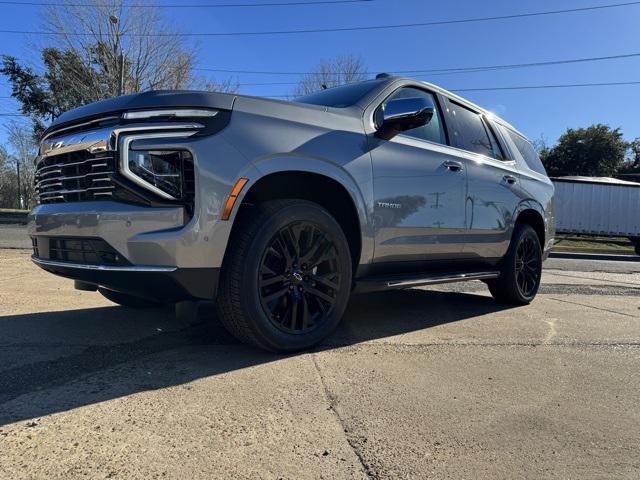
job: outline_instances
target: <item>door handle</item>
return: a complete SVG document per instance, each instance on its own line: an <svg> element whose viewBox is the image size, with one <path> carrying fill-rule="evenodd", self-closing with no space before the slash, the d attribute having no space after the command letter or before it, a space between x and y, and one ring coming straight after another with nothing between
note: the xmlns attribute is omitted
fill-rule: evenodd
<svg viewBox="0 0 640 480"><path fill-rule="evenodd" d="M507 183L511 185L515 184L517 180L515 176L511 175L504 175L503 180Z"/></svg>
<svg viewBox="0 0 640 480"><path fill-rule="evenodd" d="M443 165L449 170L455 172L460 171L463 169L463 165L461 162L455 161L445 161Z"/></svg>

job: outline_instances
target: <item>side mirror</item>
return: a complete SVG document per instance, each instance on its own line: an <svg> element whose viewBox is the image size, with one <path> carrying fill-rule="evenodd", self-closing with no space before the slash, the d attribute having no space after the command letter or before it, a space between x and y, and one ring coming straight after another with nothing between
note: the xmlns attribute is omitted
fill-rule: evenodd
<svg viewBox="0 0 640 480"><path fill-rule="evenodd" d="M375 121L377 129L376 135L381 138L388 140L402 131L410 130L422 126L427 125L431 120L434 114L434 109L424 98L416 97L414 98L405 98L390 100L383 108L377 109L375 117Z"/></svg>

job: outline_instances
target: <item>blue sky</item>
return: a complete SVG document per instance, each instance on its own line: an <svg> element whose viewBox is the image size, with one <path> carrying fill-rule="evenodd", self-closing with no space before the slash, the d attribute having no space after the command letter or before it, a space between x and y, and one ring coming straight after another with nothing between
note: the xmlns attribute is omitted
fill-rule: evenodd
<svg viewBox="0 0 640 480"><path fill-rule="evenodd" d="M468 24L372 31L253 37L207 37L197 39L200 67L245 70L308 71L320 60L350 54L359 55L370 71L386 71L508 64L625 54L640 52L640 5L603 10ZM368 3L257 8L201 9L163 9L166 19L182 32L276 30L419 22L512 14L616 3L616 0L452 0L439 2L423 0L375 0ZM640 85L562 89L471 92L462 95L499 114L534 140L543 136L552 144L566 128L602 123L621 128L628 140L640 136ZM420 78L450 89L549 84L640 81L640 62L639 58L502 71L428 76ZM3 5L0 29L38 30L41 24L39 7ZM287 95L293 86L242 86L243 83L297 81L297 76L253 75L233 75L241 86L241 92L257 95ZM3 53L34 59L28 44L35 39L23 35L0 34ZM16 112L18 103L10 99L0 99L0 112ZM188 3L249 3L257 0L188 0ZM6 80L0 80L0 97L11 94ZM226 77L222 74L215 74L219 81Z"/></svg>

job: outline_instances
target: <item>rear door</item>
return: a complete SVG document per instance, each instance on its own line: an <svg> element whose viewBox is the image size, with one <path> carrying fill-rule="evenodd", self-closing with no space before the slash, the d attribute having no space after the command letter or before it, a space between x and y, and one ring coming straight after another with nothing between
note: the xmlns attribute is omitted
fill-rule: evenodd
<svg viewBox="0 0 640 480"><path fill-rule="evenodd" d="M448 100L448 108L453 119L454 144L464 152L468 168L467 175L468 185L465 201L465 207L468 229L463 248L464 258L497 259L503 256L508 249L515 213L522 196L519 176L515 161L511 160L506 149L501 143L491 120L480 112L453 100Z"/></svg>
<svg viewBox="0 0 640 480"><path fill-rule="evenodd" d="M385 99L372 107L368 114L372 114L378 108L383 108L387 101L398 98L423 97L435 108L434 116L428 125L404 132L388 140L380 139L372 133L369 137L373 169L375 244L375 262L391 262L457 258L461 253L465 231L465 216L464 201L466 189L466 169L464 163L456 155L456 150L448 146L448 137L438 96L428 90L415 86L405 86L395 90Z"/></svg>

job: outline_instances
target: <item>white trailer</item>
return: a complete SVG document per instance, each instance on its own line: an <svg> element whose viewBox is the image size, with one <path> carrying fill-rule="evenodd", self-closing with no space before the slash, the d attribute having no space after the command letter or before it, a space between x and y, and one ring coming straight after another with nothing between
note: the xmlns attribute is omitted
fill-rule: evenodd
<svg viewBox="0 0 640 480"><path fill-rule="evenodd" d="M555 198L556 232L563 234L572 234L605 236L628 237L635 246L636 253L640 256L640 183L631 182L605 177L557 177L552 179L555 186Z"/></svg>

